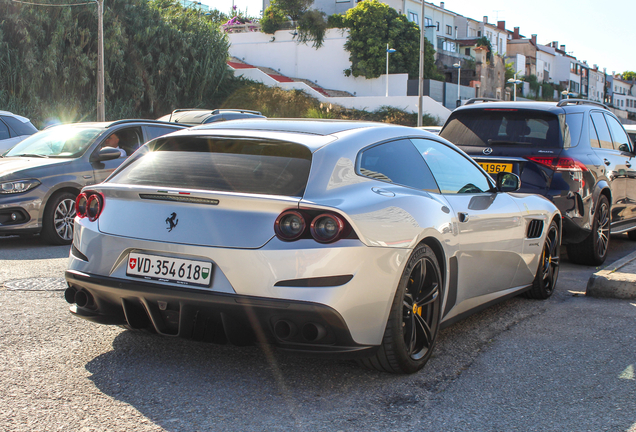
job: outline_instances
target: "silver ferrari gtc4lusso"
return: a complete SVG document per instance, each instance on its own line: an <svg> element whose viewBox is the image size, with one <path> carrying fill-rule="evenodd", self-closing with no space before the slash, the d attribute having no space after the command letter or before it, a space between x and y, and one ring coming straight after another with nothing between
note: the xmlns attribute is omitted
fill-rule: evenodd
<svg viewBox="0 0 636 432"><path fill-rule="evenodd" d="M241 120L186 129L151 141L134 154L103 183L84 188L76 203L75 231L66 278L69 288L64 292L72 313L91 321L203 341L238 344L269 343L286 350L347 355L372 368L397 373L412 373L423 367L432 351L440 328L494 302L523 292L528 298L545 299L552 294L558 277L561 219L556 206L541 196L516 194L520 180L513 174L500 172L496 182L462 151L439 136L414 128L376 123L310 120Z"/></svg>

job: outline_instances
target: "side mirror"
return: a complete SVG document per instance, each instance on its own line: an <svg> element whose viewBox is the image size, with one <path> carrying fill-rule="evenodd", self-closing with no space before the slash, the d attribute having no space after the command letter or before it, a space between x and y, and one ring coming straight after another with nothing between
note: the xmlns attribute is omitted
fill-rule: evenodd
<svg viewBox="0 0 636 432"><path fill-rule="evenodd" d="M501 172L497 174L497 190L501 192L514 192L520 189L521 184L520 179L517 175L512 173L506 172Z"/></svg>
<svg viewBox="0 0 636 432"><path fill-rule="evenodd" d="M619 147L619 149L621 152L632 153L634 153L628 144L621 144Z"/></svg>
<svg viewBox="0 0 636 432"><path fill-rule="evenodd" d="M98 152L93 154L91 158L91 162L98 162L116 159L120 157L121 153L118 149L110 147L103 147Z"/></svg>

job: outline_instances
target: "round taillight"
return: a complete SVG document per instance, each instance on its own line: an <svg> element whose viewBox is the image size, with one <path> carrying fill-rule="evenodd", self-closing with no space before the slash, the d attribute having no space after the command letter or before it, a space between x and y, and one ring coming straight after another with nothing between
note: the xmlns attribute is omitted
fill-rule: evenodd
<svg viewBox="0 0 636 432"><path fill-rule="evenodd" d="M97 194L89 195L86 206L86 213L88 218L91 222L96 220L99 216L102 210L103 202L101 196Z"/></svg>
<svg viewBox="0 0 636 432"><path fill-rule="evenodd" d="M339 239L345 227L344 221L338 216L331 214L321 214L314 218L310 226L311 234L315 240L321 243L329 243Z"/></svg>
<svg viewBox="0 0 636 432"><path fill-rule="evenodd" d="M81 193L77 196L75 206L76 211L76 215L80 218L85 218L87 215L86 210L87 212L87 203L88 199L85 193Z"/></svg>
<svg viewBox="0 0 636 432"><path fill-rule="evenodd" d="M305 232L306 224L305 219L301 213L296 211L285 211L275 220L275 232L280 239L287 241L292 241L297 239Z"/></svg>

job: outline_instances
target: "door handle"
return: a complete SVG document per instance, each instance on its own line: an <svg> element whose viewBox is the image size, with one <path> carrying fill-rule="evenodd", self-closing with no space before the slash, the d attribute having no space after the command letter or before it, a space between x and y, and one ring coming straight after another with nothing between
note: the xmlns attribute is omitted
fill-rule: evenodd
<svg viewBox="0 0 636 432"><path fill-rule="evenodd" d="M611 162L609 160L605 159L604 160L605 165L609 166Z"/></svg>
<svg viewBox="0 0 636 432"><path fill-rule="evenodd" d="M459 222L464 223L468 221L469 219L469 215L466 213L462 212L458 212L458 216Z"/></svg>

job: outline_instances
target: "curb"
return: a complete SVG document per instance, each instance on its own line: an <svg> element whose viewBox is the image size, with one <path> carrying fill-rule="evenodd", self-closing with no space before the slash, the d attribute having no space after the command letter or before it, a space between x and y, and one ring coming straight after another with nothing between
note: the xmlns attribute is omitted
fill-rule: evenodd
<svg viewBox="0 0 636 432"><path fill-rule="evenodd" d="M604 269L595 273L589 278L586 291L586 296L601 298L636 299L636 251L629 255L611 264Z"/></svg>

